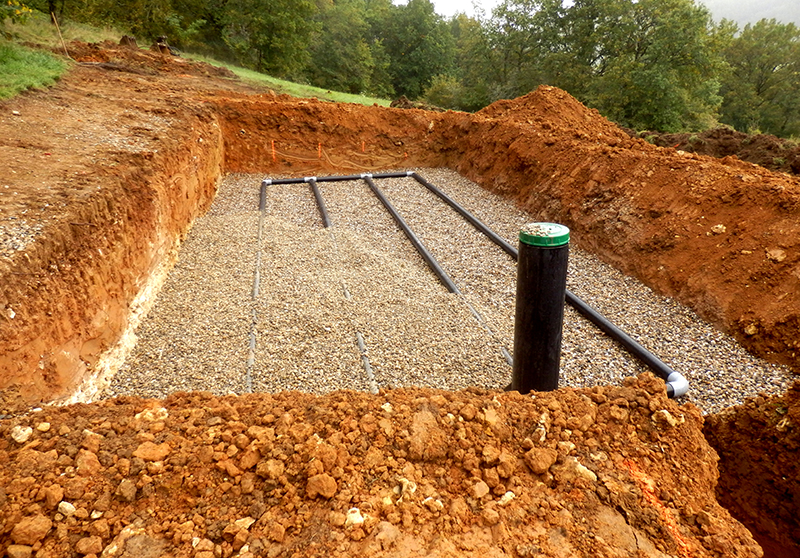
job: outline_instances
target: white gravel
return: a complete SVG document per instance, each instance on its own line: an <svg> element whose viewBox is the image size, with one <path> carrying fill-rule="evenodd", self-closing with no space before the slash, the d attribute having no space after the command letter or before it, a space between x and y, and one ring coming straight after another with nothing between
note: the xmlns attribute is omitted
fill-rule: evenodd
<svg viewBox="0 0 800 558"><path fill-rule="evenodd" d="M513 352L514 305L516 268L513 260L412 178L375 180L379 186L462 291L463 297L446 291L362 181L319 183L334 227L324 230L308 184L269 186L262 236L259 297L252 296L258 248L258 197L261 175L228 175L208 215L198 220L185 242L179 260L152 310L139 329L139 343L104 395L133 394L160 398L173 391L196 389L219 393L294 389L319 393L340 389L370 389L355 337L361 333L378 387L414 385L453 389L471 386L502 388L509 383L511 371L502 350ZM750 356L735 342L674 301L656 295L645 286L576 248L571 248L568 287L691 382L688 399L710 414L756 393L781 393L793 379L790 370ZM613 383L644 370L644 366L567 306L562 349L562 385L576 387ZM520 226L538 219L447 169L417 169L427 178L514 245ZM251 370L246 363L254 310L256 347ZM482 316L483 324L472 315L468 303Z"/></svg>

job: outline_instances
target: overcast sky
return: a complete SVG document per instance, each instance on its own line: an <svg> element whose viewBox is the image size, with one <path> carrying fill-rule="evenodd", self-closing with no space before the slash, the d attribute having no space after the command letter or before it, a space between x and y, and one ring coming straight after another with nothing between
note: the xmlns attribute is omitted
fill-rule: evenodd
<svg viewBox="0 0 800 558"><path fill-rule="evenodd" d="M800 26L800 0L699 0L709 8L715 20L719 21L724 18L734 20L743 27L746 23L753 23L764 18L774 18L782 23L792 22ZM476 13L472 3L476 3L483 8L487 16L491 14L491 10L500 0L432 0L438 14L449 17L458 12L462 12L472 16Z"/></svg>

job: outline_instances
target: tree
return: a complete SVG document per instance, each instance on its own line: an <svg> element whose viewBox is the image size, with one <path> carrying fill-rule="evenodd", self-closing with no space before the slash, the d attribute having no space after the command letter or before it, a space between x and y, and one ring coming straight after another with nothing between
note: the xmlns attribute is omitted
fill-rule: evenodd
<svg viewBox="0 0 800 558"><path fill-rule="evenodd" d="M390 61L389 69L394 90L398 93L413 98L420 97L435 75L446 74L451 70L454 53L454 43L446 24L434 11L434 7L430 0L410 0L406 6L385 6L373 14L373 32L376 39L380 40Z"/></svg>
<svg viewBox="0 0 800 558"><path fill-rule="evenodd" d="M731 41L724 54L731 70L728 77L723 83L721 91L723 98L721 121L731 125L738 130L748 132L759 131L785 137L800 134L800 97L796 94L800 87L800 30L793 24L780 24L773 19L760 21L753 25L746 25L743 31Z"/></svg>
<svg viewBox="0 0 800 558"><path fill-rule="evenodd" d="M223 26L223 39L238 56L239 60L246 65L273 75L284 77L292 77L300 73L305 67L310 57L307 46L311 36L319 27L319 23L313 20L316 10L314 4L309 0L229 0L225 6L222 20Z"/></svg>
<svg viewBox="0 0 800 558"><path fill-rule="evenodd" d="M307 73L310 82L317 86L353 93L367 92L380 95L392 90L384 68L375 68L386 63L380 41L370 41L370 27L366 19L366 7L363 0L327 0L321 3L320 11L317 17L321 29L313 36L309 47L311 58Z"/></svg>
<svg viewBox="0 0 800 558"><path fill-rule="evenodd" d="M606 40L600 48L605 52L595 64L593 78L581 96L586 103L597 108L612 120L629 127L671 131L705 128L712 123L721 100L717 93L723 64L710 15L706 8L694 4L693 0L640 0L634 3L626 0L623 6L609 22L615 29L605 29Z"/></svg>
<svg viewBox="0 0 800 558"><path fill-rule="evenodd" d="M565 89L588 105L599 109L603 114L626 126L671 131L687 128L699 128L712 121L721 98L717 97L718 77L724 65L719 54L720 46L708 11L691 0L575 0L569 4L560 0L505 0L494 11L489 24L490 43L494 52L494 69L488 68L507 89L495 96L518 96L545 82Z"/></svg>

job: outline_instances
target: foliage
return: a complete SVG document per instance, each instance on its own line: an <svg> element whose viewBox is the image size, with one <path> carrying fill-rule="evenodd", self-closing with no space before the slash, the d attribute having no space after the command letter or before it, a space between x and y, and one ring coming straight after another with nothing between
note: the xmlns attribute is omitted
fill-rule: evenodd
<svg viewBox="0 0 800 558"><path fill-rule="evenodd" d="M366 17L366 8L363 0L328 0L319 4L320 11L317 17L319 24L319 31L313 36L309 46L311 61L308 68L307 75L311 83L323 87L353 93L369 92L380 95L391 93L392 89L385 70L388 63L380 41L370 41L369 26Z"/></svg>
<svg viewBox="0 0 800 558"><path fill-rule="evenodd" d="M419 98L431 82L435 75L447 73L451 69L454 53L454 44L446 24L441 17L434 12L434 7L430 0L409 0L408 4L398 6L390 5L378 13L373 21L373 32L381 42L390 61L390 71L393 88L398 95L405 95L411 98Z"/></svg>
<svg viewBox="0 0 800 558"><path fill-rule="evenodd" d="M741 31L729 21L714 24L699 0L502 0L489 17L480 12L475 18L460 14L448 20L436 14L431 0L412 0L396 6L392 0L24 0L27 6L59 17L66 36L78 21L103 26L115 25L147 42L163 34L173 46L323 88L382 96L401 95L460 110L477 110L496 100L524 95L542 83L560 87L622 126L666 132L694 131L714 126L718 118L742 131L761 130L783 136L800 135L800 39L800 31L793 25L764 20ZM20 24L6 17L4 27L21 37ZM4 15L21 0L11 0L11 4L0 4Z"/></svg>
<svg viewBox="0 0 800 558"><path fill-rule="evenodd" d="M258 87L266 87L279 94L286 94L296 97L315 98L337 102L355 103L370 106L377 104L383 106L389 106L390 101L386 99L338 92L279 79L245 68L216 60L201 55L187 54L188 58L199 60L218 66L224 67L230 70L243 80Z"/></svg>
<svg viewBox="0 0 800 558"><path fill-rule="evenodd" d="M49 54L42 51L30 49L5 40L0 39L0 99L10 98L20 92L33 88L45 87L53 84L66 69L66 63Z"/></svg>
<svg viewBox="0 0 800 558"><path fill-rule="evenodd" d="M719 101L717 76L723 65L719 55L711 20L707 10L694 4L693 0L576 0L569 5L558 0L505 0L494 12L489 25L494 58L494 81L504 86L497 96L518 96L545 82L565 89L587 104L597 108L607 116L628 127L675 131L686 128L696 128L711 120Z"/></svg>
<svg viewBox="0 0 800 558"><path fill-rule="evenodd" d="M762 20L753 25L747 25L739 35L731 40L724 52L725 57L730 67L730 73L723 82L721 91L724 97L721 120L740 131L751 132L757 129L774 135L785 136L800 134L800 97L796 94L800 87L800 30L793 24L781 24L773 20Z"/></svg>
<svg viewBox="0 0 800 558"><path fill-rule="evenodd" d="M14 23L20 22L24 23L28 16L32 13L31 9L17 0L0 0L0 23L7 19Z"/></svg>
<svg viewBox="0 0 800 558"><path fill-rule="evenodd" d="M299 74L310 58L309 53L306 47L313 33L318 30L319 24L311 19L316 10L314 4L309 0L229 0L225 5L223 19L223 37L226 43L238 56L239 60L259 71L263 71L283 77Z"/></svg>

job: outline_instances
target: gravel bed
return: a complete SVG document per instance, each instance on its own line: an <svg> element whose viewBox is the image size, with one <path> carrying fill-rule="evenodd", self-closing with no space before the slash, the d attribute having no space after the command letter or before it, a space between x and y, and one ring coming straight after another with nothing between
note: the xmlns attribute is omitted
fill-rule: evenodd
<svg viewBox="0 0 800 558"><path fill-rule="evenodd" d="M675 370L681 372L690 383L689 393L682 399L691 401L707 413L713 413L760 393L782 393L795 378L787 367L771 364L746 352L732 337L724 334L675 301L658 295L635 279L628 277L588 253L571 247L567 287ZM460 256L448 256L448 250L437 248L437 243L446 247L448 240L441 241L442 236L455 237L447 228L457 226L433 205L446 206L414 180L395 181L386 179L379 182L390 199L466 294L479 297L474 306L482 308L491 326L509 347L513 345L513 319L516 272L512 263L505 271L491 264L487 278L480 272L461 271L458 265L464 261ZM571 308L566 306L561 365L561 386L580 387L620 382L624 377L637 374L646 368ZM515 246L521 224L537 220L536 216L519 210L508 200L477 187L474 183L447 169L419 169L421 174ZM477 256L467 264L483 269L484 257ZM483 298L494 302L494 312ZM493 252L503 254L500 249L492 245Z"/></svg>
<svg viewBox="0 0 800 558"><path fill-rule="evenodd" d="M253 273L255 268L255 243L258 227L258 211L246 213L222 215L209 215L197 220L180 252L179 260L169 275L155 303L135 333L138 340L135 348L111 380L106 396L133 395L162 398L174 391L202 390L220 394L245 392L246 363L251 315Z"/></svg>
<svg viewBox="0 0 800 558"><path fill-rule="evenodd" d="M475 386L499 389L509 383L511 372L502 351L513 352L514 307L516 272L514 261L413 179L380 179L377 183L458 286L463 295L448 294L362 181L319 183L334 226L324 230L308 184L269 186L260 248L258 244L258 197L261 175L228 175L207 215L197 220L182 249L180 259L139 332L139 344L113 380L105 395L133 394L160 397L177 390L201 389L219 393L294 389L318 393L341 389L370 389L355 337L360 332L378 387L414 385L451 389ZM715 412L757 393L781 393L793 379L789 369L759 360L691 312L575 247L571 248L568 287L689 380L690 390L686 398L708 413ZM568 306L564 326L561 385L577 387L614 383L645 370L642 365ZM520 226L537 218L447 169L417 169L422 175L515 245ZM254 312L256 343L253 367L246 366ZM261 256L259 294L252 298L258 248ZM480 314L478 321L468 304Z"/></svg>

